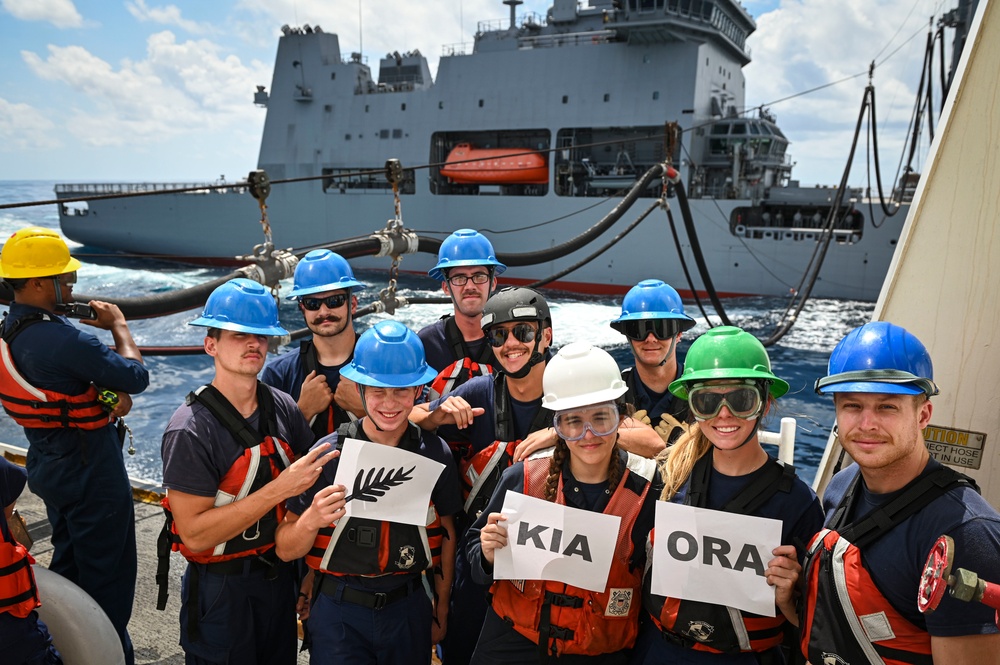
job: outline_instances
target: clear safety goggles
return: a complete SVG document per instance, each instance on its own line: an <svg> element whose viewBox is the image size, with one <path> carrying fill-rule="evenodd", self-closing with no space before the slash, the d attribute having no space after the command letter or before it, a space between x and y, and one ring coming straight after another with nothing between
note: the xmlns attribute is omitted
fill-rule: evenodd
<svg viewBox="0 0 1000 665"><path fill-rule="evenodd" d="M744 385L701 385L691 388L688 393L688 401L690 409L694 416L700 420L706 420L716 417L724 404L733 416L743 419L754 419L760 414L764 401L760 391L755 382L748 382Z"/></svg>
<svg viewBox="0 0 1000 665"><path fill-rule="evenodd" d="M537 330L531 324L525 323L519 323L509 329L496 327L487 331L486 337L490 345L495 348L499 348L503 346L509 334L513 334L516 340L523 343L529 343L534 341Z"/></svg>
<svg viewBox="0 0 1000 665"><path fill-rule="evenodd" d="M78 276L76 271L72 271L74 272L64 273L57 276L56 277L60 284L69 285L76 284L78 280Z"/></svg>
<svg viewBox="0 0 1000 665"><path fill-rule="evenodd" d="M622 327L622 332L630 339L636 341L644 341L651 332L659 341L670 339L676 335L678 330L676 322L671 319L641 319L624 321Z"/></svg>
<svg viewBox="0 0 1000 665"><path fill-rule="evenodd" d="M553 418L553 426L559 437L566 441L576 441L584 438L588 429L595 436L600 437L607 436L615 432L619 424L619 412L615 402L608 402L603 404L556 412Z"/></svg>

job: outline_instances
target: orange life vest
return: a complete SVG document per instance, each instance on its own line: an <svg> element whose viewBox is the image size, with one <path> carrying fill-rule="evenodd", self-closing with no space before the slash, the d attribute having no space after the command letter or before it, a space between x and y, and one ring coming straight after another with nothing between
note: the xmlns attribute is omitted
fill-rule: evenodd
<svg viewBox="0 0 1000 665"><path fill-rule="evenodd" d="M453 315L446 315L444 325L445 335L449 346L452 352L453 362L439 372L437 376L430 384L428 402L447 395L460 385L477 376L493 374L492 365L495 359L491 348L487 343L476 356L472 357L461 332L458 328Z"/></svg>
<svg viewBox="0 0 1000 665"><path fill-rule="evenodd" d="M277 437L277 425L273 397L265 384L257 382L257 398L261 412L260 423L264 433L255 431L220 392L211 385L207 385L188 395L188 403L200 402L244 445L244 452L233 464L221 480L215 499L215 507L233 503L264 487L289 466L294 455L288 444ZM181 541L169 510L169 495L162 500L171 534L172 549L179 552L190 561L198 563L213 563L262 553L274 547L274 533L285 513L284 501L278 504L252 526L239 535L208 550L193 552Z"/></svg>
<svg viewBox="0 0 1000 665"><path fill-rule="evenodd" d="M315 570L336 575L373 576L387 574L415 574L427 569L440 570L442 546L446 531L434 506L430 502L426 524L421 526L355 517L343 517L336 525L330 524L320 529L312 547L305 557L307 565ZM339 427L338 450L344 438L359 438L360 420ZM411 423L405 434L415 442L426 435ZM434 436L431 432L425 436Z"/></svg>
<svg viewBox="0 0 1000 665"><path fill-rule="evenodd" d="M722 653L765 652L779 645L783 641L786 619L780 611L773 617L758 615L721 605L706 602L663 597L649 592L649 579L651 575L652 550L655 537L655 528L647 537L647 582L644 588L643 602L649 615L668 641L693 650ZM795 477L794 468L771 458L767 470L744 487L722 510L733 513L751 515L779 491L789 492ZM708 481L712 467L712 449L699 459L692 470L684 505L707 508Z"/></svg>
<svg viewBox="0 0 1000 665"><path fill-rule="evenodd" d="M34 576L31 567L35 562L24 546L14 540L5 528L0 528L0 613L8 613L15 617L24 618L41 605L38 594Z"/></svg>
<svg viewBox="0 0 1000 665"><path fill-rule="evenodd" d="M815 535L809 545L805 570L806 600L800 618L802 651L812 663L849 663L853 665L928 665L932 663L930 634L912 623L896 610L879 590L864 564L862 554L865 547L950 490L963 484L975 486L967 477L947 467L942 467L910 482L894 500L851 524L846 523L859 490L860 470L852 482L829 522L829 527Z"/></svg>
<svg viewBox="0 0 1000 665"><path fill-rule="evenodd" d="M638 632L638 595L641 591L642 570L632 570L629 563L634 551L631 534L656 469L654 461L628 453L625 471L603 512L621 517L615 550L605 590L601 592L589 591L559 582L532 580L496 580L491 587L493 610L519 633L539 645L540 651L556 657L565 654L597 655L619 651L633 646ZM525 475L524 495L543 497L552 452L547 450L524 461ZM561 474L556 494L556 503L565 506ZM634 475L641 479L641 492L633 491Z"/></svg>
<svg viewBox="0 0 1000 665"><path fill-rule="evenodd" d="M55 320L49 314L36 313L17 320L9 329L4 318L3 332L0 338L0 403L9 416L22 427L35 429L72 428L91 430L99 429L111 423L111 416L98 399L98 390L91 384L83 394L70 395L35 387L20 374L13 360L9 346L16 336L32 325Z"/></svg>

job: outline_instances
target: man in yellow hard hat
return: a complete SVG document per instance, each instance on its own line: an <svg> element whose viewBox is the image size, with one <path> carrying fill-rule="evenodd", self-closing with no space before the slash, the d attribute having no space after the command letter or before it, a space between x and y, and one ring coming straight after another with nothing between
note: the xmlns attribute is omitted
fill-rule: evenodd
<svg viewBox="0 0 1000 665"><path fill-rule="evenodd" d="M27 468L29 489L44 500L52 530L53 557L49 568L74 582L88 592L109 617L121 639L127 665L135 661L126 627L132 612L137 565L132 495L115 420L128 412L132 403L129 395L141 392L148 386L149 376L122 312L112 303L91 300L92 316L82 322L111 332L117 351L112 351L93 335L77 328L62 313L72 301L79 261L71 257L65 242L53 230L32 226L13 233L0 251L0 275L15 295L0 330L0 403L9 416L23 427L28 444Z"/></svg>

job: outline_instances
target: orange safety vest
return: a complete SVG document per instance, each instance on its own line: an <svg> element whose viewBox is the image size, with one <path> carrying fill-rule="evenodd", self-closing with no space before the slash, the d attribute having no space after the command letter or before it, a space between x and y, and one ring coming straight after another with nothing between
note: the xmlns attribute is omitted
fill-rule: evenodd
<svg viewBox="0 0 1000 665"><path fill-rule="evenodd" d="M648 583L644 588L643 602L654 623L663 633L666 640L692 650L719 653L765 652L781 644L784 637L785 617L780 611L773 617L758 615L722 605L698 601L668 598L650 593ZM771 458L767 470L743 488L722 510L733 513L751 515L779 491L790 492L795 476L794 467ZM712 467L711 450L697 461L690 477L684 504L705 508L707 499L708 483ZM655 528L647 538L648 561L652 561L652 551L655 535Z"/></svg>
<svg viewBox="0 0 1000 665"><path fill-rule="evenodd" d="M476 376L493 374L492 364L494 357L491 347L487 344L475 358L471 357L463 336L456 323L453 315L446 315L444 327L446 338L452 352L453 362L439 372L430 385L428 402L446 396L456 388Z"/></svg>
<svg viewBox="0 0 1000 665"><path fill-rule="evenodd" d="M642 570L631 570L629 562L633 554L632 530L647 494L656 468L652 460L628 453L626 468L603 513L621 517L614 555L604 592L594 592L558 582L534 580L496 580L491 587L493 610L520 634L539 645L541 651L556 657L565 654L597 655L616 652L633 646L638 633L638 600L642 583ZM524 461L525 482L524 494L541 498L544 494L552 450L535 455ZM556 503L565 506L561 474L556 494ZM642 489L638 493L632 489L634 475L639 477Z"/></svg>
<svg viewBox="0 0 1000 665"><path fill-rule="evenodd" d="M31 565L36 562L23 545L15 541L11 536L8 541L6 529L0 528L0 613L8 613L15 617L24 618L41 605Z"/></svg>
<svg viewBox="0 0 1000 665"><path fill-rule="evenodd" d="M854 665L928 665L932 663L930 634L912 623L894 608L879 590L864 564L862 554L864 548L953 488L963 485L976 486L967 477L947 467L942 467L910 481L892 501L853 523L847 525L847 518L853 511L861 475L859 470L829 522L829 527L814 536L808 548L805 575L807 590L800 618L802 651L812 663L850 663Z"/></svg>
<svg viewBox="0 0 1000 665"><path fill-rule="evenodd" d="M428 569L440 570L442 546L446 531L433 503L429 503L426 525L421 526L355 517L346 517L319 530L312 547L305 557L307 565L315 570L336 575L373 576L387 574L413 574ZM340 427L337 448L341 449L343 438L358 438L360 420ZM426 434L411 423L404 435L418 439ZM427 432L426 436L435 436Z"/></svg>
<svg viewBox="0 0 1000 665"><path fill-rule="evenodd" d="M55 320L49 314L36 313L20 319L8 330L4 319L3 333L0 337L0 403L9 416L22 427L34 429L73 428L92 430L103 428L111 422L111 416L98 399L98 390L91 384L83 394L70 395L35 387L20 374L13 360L9 346L16 336L32 325Z"/></svg>

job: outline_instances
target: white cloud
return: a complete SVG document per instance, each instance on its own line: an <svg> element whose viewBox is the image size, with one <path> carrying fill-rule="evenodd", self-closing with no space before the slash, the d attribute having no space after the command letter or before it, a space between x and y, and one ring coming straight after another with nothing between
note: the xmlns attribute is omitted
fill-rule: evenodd
<svg viewBox="0 0 1000 665"><path fill-rule="evenodd" d="M256 61L246 65L234 56L223 56L216 45L204 39L178 43L171 32L165 31L148 37L146 59L139 61L125 60L116 68L79 46L61 47L50 45L45 59L32 52L22 52L23 59L34 74L44 79L64 83L81 96L68 112L67 129L87 145L125 145L163 143L205 130L222 130L244 122L256 125L259 121L250 100L256 83L269 78L270 68Z"/></svg>
<svg viewBox="0 0 1000 665"><path fill-rule="evenodd" d="M180 9L175 5L168 5L161 7L149 7L144 0L136 0L132 2L127 2L125 6L130 14L140 22L150 22L165 25L178 27L192 34L208 34L215 31L212 27L182 17Z"/></svg>
<svg viewBox="0 0 1000 665"><path fill-rule="evenodd" d="M75 28L83 26L83 18L77 10L72 0L0 0L0 5L15 18L26 21L41 21L48 22L59 28Z"/></svg>
<svg viewBox="0 0 1000 665"><path fill-rule="evenodd" d="M38 110L27 104L12 103L0 97L0 153L26 150L55 148L61 144L54 137L55 125Z"/></svg>

